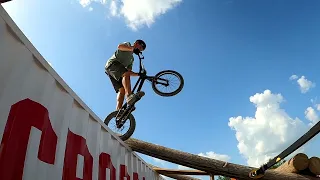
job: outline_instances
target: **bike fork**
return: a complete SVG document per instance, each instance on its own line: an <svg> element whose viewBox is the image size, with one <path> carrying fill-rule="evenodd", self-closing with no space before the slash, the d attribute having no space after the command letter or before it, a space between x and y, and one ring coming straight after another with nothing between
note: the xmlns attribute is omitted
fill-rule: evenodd
<svg viewBox="0 0 320 180"><path fill-rule="evenodd" d="M121 128L126 121L128 117L131 113L132 112L135 110L135 106L131 106L133 107L129 107L128 109L125 109L123 114L116 120L116 124L118 128ZM117 115L116 118L119 114L119 111Z"/></svg>
<svg viewBox="0 0 320 180"><path fill-rule="evenodd" d="M134 105L136 105L134 104L142 98L142 97L138 96L136 101L131 105L128 108L128 104L126 102L121 109L124 109L124 113L116 120L116 124L118 128L121 128L126 121L128 116L129 116L131 112L132 112L136 109ZM117 113L116 118L118 117L119 113L121 110Z"/></svg>

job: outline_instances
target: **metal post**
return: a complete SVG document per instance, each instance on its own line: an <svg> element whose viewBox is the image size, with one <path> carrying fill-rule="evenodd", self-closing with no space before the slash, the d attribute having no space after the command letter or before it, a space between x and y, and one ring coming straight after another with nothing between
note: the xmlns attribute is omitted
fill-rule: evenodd
<svg viewBox="0 0 320 180"><path fill-rule="evenodd" d="M212 174L210 174L210 180L214 180L214 175Z"/></svg>

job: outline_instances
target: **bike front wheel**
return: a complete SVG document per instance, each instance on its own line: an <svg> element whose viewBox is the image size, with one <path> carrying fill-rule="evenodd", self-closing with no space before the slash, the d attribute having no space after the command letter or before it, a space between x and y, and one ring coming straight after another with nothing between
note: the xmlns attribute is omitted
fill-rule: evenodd
<svg viewBox="0 0 320 180"><path fill-rule="evenodd" d="M120 139L124 141L130 138L132 135L134 131L136 126L136 122L134 116L130 113L126 120L126 122L129 122L130 124L128 130L124 133L117 133L118 130L123 128L125 124L120 128L117 127L116 122L116 117L118 113L118 111L115 111L111 113L105 118L104 122L114 133L118 135ZM114 124L115 130L112 129L112 122L114 122ZM115 121L110 121L113 120Z"/></svg>
<svg viewBox="0 0 320 180"><path fill-rule="evenodd" d="M161 96L170 97L168 96L173 96L179 93L182 89L184 85L184 80L181 74L175 71L171 70L163 70L165 71L160 71L160 72L156 74L152 82L152 87L155 93ZM177 85L177 88L173 90L170 90L171 85ZM164 87L165 90L169 90L170 91L166 92L163 90L162 89L160 90L161 87ZM177 82L172 81L173 78L177 78L178 79ZM162 77L162 76L166 76L167 77Z"/></svg>

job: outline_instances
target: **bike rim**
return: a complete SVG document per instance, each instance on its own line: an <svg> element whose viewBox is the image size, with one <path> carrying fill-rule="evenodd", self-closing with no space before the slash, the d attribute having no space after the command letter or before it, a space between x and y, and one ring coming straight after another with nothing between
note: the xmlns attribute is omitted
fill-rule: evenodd
<svg viewBox="0 0 320 180"><path fill-rule="evenodd" d="M112 117L112 118L109 122L108 126L114 133L122 135L126 134L127 131L128 133L131 124L130 123L129 117L127 117L125 124L124 122L121 128L118 128L117 125L116 121L116 117ZM126 129L123 133L122 131L126 128L124 127L128 127L128 129Z"/></svg>
<svg viewBox="0 0 320 180"><path fill-rule="evenodd" d="M172 72L165 72L161 74L153 81L155 81L154 84L156 88L160 91L160 90L161 89L161 92L165 93L166 91L163 90L170 90L166 93L170 93L175 91L180 88L179 87L181 83L181 78L179 76ZM171 88L172 84L173 86L177 86L176 89L171 90L173 89ZM176 79L178 80L174 80L174 76ZM165 76L166 77L161 77L161 76ZM158 88L161 87L163 87L162 88ZM164 85L167 84L169 85Z"/></svg>

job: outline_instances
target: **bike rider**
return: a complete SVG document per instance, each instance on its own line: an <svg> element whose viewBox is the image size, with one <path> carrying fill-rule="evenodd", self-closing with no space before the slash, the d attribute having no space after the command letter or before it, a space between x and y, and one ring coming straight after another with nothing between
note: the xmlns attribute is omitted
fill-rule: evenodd
<svg viewBox="0 0 320 180"><path fill-rule="evenodd" d="M138 76L139 74L132 71L133 64L134 60L133 53L138 55L140 51L144 51L146 49L146 45L144 41L140 39L137 39L132 46L130 42L125 42L118 45L118 49L114 53L108 60L105 66L105 72L109 77L114 88L117 94L117 102L116 109L117 111L122 107L125 94L126 96L126 101L128 105L132 105L137 99L137 96L143 97L145 92L141 91L136 94L132 93L131 88L130 76Z"/></svg>

